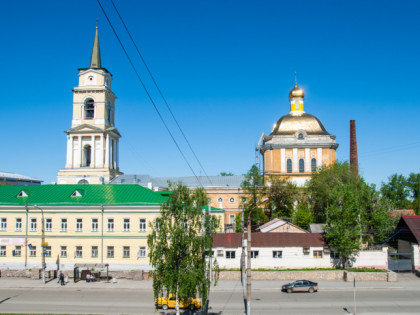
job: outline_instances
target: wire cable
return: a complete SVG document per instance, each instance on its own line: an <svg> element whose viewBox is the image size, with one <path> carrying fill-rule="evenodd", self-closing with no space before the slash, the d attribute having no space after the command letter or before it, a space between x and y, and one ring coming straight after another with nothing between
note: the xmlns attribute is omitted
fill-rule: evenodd
<svg viewBox="0 0 420 315"><path fill-rule="evenodd" d="M98 3L103 13L115 35L128 60L136 75L144 90L162 122L176 146L189 168L196 178L201 187L202 185L200 180L194 171L180 147L169 128L160 112L155 103L152 97L140 76L131 59L128 53L120 39L114 27L104 9L100 1L101 0L97 0Z"/></svg>
<svg viewBox="0 0 420 315"><path fill-rule="evenodd" d="M147 71L165 104L171 115L182 135L187 144L194 156L207 178L211 185L213 185L203 166L197 156L186 136L170 107L159 86L151 72L151 71L146 62L137 45L134 40L116 6L113 0L111 2L124 27L132 42Z"/></svg>

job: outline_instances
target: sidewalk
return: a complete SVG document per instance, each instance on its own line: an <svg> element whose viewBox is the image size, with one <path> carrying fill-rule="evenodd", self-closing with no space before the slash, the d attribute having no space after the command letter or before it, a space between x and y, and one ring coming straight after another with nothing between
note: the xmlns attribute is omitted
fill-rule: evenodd
<svg viewBox="0 0 420 315"><path fill-rule="evenodd" d="M71 279L64 287L57 283L58 279L51 280L44 285L41 280L34 280L26 278L0 278L0 287L13 289L26 288L42 289L49 290L53 289L64 290L108 290L106 289L152 290L152 280L136 281L138 280L117 279L117 283L101 281L90 283L83 281L75 283ZM356 288L362 290L379 290L384 289L407 290L420 290L420 279L414 276L405 276L400 280L396 282L382 282L377 281L365 282L356 282ZM335 281L318 281L319 291L338 291L353 290L353 282ZM282 285L288 283L288 281L270 281L254 280L252 283L252 291L262 291L267 290L280 291ZM243 290L241 282L232 280L224 280L218 282L216 287L212 286L211 291L222 291L230 292Z"/></svg>

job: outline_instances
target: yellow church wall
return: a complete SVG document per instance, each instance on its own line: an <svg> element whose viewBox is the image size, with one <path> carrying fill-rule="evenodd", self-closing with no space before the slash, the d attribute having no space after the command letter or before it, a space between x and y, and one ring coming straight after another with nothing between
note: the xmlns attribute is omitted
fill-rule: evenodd
<svg viewBox="0 0 420 315"><path fill-rule="evenodd" d="M271 170L272 168L272 164L271 159L272 155L272 151L265 151L264 154L264 161L265 169L267 170Z"/></svg>
<svg viewBox="0 0 420 315"><path fill-rule="evenodd" d="M274 171L280 171L281 169L281 156L280 149L276 149L272 150L272 158L273 162L272 169Z"/></svg>

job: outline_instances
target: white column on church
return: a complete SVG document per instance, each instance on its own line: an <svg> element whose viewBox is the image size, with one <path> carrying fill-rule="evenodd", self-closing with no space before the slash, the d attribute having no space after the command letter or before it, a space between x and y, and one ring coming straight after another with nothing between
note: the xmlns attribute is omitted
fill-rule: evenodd
<svg viewBox="0 0 420 315"><path fill-rule="evenodd" d="M286 152L285 148L281 148L280 150L281 162L281 171L282 173L286 172L286 159L285 152Z"/></svg>
<svg viewBox="0 0 420 315"><path fill-rule="evenodd" d="M76 157L76 165L77 167L81 167L82 163L82 138L79 134L78 139L78 151Z"/></svg>
<svg viewBox="0 0 420 315"><path fill-rule="evenodd" d="M66 168L67 168L71 167L71 163L72 163L71 159L72 153L72 144L71 146L72 137L69 135L67 135L67 151L66 164Z"/></svg>
<svg viewBox="0 0 420 315"><path fill-rule="evenodd" d="M311 172L311 163L310 154L310 150L309 148L305 148L305 172Z"/></svg>
<svg viewBox="0 0 420 315"><path fill-rule="evenodd" d="M98 159L98 167L103 167L104 165L104 136L105 135L101 134L100 139L100 144L99 153L97 157Z"/></svg>
<svg viewBox="0 0 420 315"><path fill-rule="evenodd" d="M296 148L294 148L292 149L293 153L292 168L292 172L296 172L300 171L298 169L298 149Z"/></svg>
<svg viewBox="0 0 420 315"><path fill-rule="evenodd" d="M94 168L96 163L95 160L95 149L96 151L95 144L95 137L93 134L91 137L91 162L90 167Z"/></svg>
<svg viewBox="0 0 420 315"><path fill-rule="evenodd" d="M112 155L112 159L113 161L112 166L113 164L113 169L116 169L116 140L113 140Z"/></svg>
<svg viewBox="0 0 420 315"><path fill-rule="evenodd" d="M116 167L118 170L119 166L119 142L120 141L116 140Z"/></svg>
<svg viewBox="0 0 420 315"><path fill-rule="evenodd" d="M106 134L105 151L105 165L103 166L108 167L109 167L109 149L110 145L109 140L109 134Z"/></svg>
<svg viewBox="0 0 420 315"><path fill-rule="evenodd" d="M322 167L322 148L317 148L317 168L320 167Z"/></svg>

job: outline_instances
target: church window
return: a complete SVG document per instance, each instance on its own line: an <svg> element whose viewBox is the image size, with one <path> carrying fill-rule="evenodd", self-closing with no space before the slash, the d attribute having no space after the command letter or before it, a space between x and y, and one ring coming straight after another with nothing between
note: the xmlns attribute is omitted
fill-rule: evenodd
<svg viewBox="0 0 420 315"><path fill-rule="evenodd" d="M293 160L289 159L287 161L287 172L290 173L292 172L292 161Z"/></svg>
<svg viewBox="0 0 420 315"><path fill-rule="evenodd" d="M311 166L312 172L316 172L316 160L314 157L311 161Z"/></svg>
<svg viewBox="0 0 420 315"><path fill-rule="evenodd" d="M84 160L83 166L85 167L89 167L91 164L91 146L89 145L85 145L83 151L83 162Z"/></svg>
<svg viewBox="0 0 420 315"><path fill-rule="evenodd" d="M93 119L94 117L94 100L92 99L87 99L85 103L85 119Z"/></svg>
<svg viewBox="0 0 420 315"><path fill-rule="evenodd" d="M107 107L107 120L108 124L112 124L112 111L111 106L108 102Z"/></svg>
<svg viewBox="0 0 420 315"><path fill-rule="evenodd" d="M304 139L304 137L302 133L299 133L298 135L298 139Z"/></svg>
<svg viewBox="0 0 420 315"><path fill-rule="evenodd" d="M299 162L299 172L303 172L305 171L304 166L304 159L300 159Z"/></svg>
<svg viewBox="0 0 420 315"><path fill-rule="evenodd" d="M89 184L89 183L86 179L82 179L78 181L78 184Z"/></svg>

